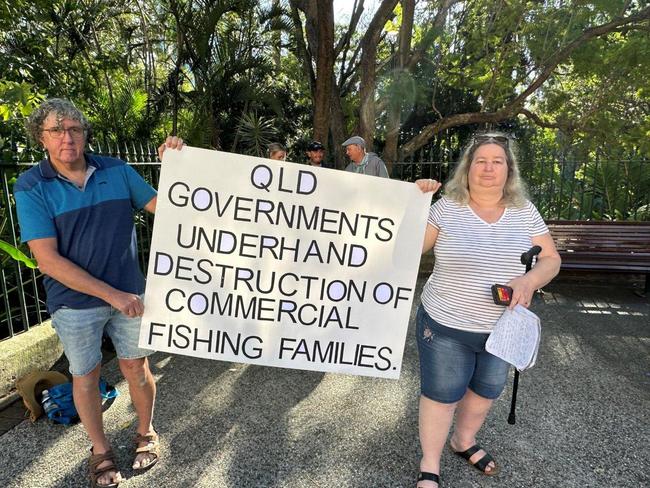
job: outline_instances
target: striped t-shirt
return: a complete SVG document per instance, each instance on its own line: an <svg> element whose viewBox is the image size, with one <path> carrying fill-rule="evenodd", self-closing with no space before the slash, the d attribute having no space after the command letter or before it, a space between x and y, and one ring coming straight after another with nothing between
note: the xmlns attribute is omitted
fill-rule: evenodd
<svg viewBox="0 0 650 488"><path fill-rule="evenodd" d="M491 284L504 284L525 272L525 267L520 261L520 256L532 246L531 238L547 233L548 229L537 209L528 201L523 207L507 208L497 222L490 224L478 217L468 205L457 203L444 197L431 206L428 223L440 231L434 247L435 263L433 271L424 287L421 298L424 308L431 317L444 326L474 332L489 332L506 308L494 304L491 292Z"/></svg>

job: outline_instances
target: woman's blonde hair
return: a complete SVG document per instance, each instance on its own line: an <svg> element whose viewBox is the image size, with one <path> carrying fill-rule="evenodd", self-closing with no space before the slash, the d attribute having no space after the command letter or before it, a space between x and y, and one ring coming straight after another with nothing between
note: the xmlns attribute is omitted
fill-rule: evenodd
<svg viewBox="0 0 650 488"><path fill-rule="evenodd" d="M470 200L468 177L469 170L476 150L484 144L497 144L505 151L508 173L503 192L503 201L506 207L520 207L525 205L528 197L525 185L520 176L516 154L516 146L514 140L506 134L498 132L475 133L464 151L460 160L451 178L444 187L444 195L454 201L463 204L468 204Z"/></svg>
<svg viewBox="0 0 650 488"><path fill-rule="evenodd" d="M287 151L284 145L283 145L279 143L272 143L267 146L268 156L269 157L273 156L273 154L274 154L281 151L286 153Z"/></svg>

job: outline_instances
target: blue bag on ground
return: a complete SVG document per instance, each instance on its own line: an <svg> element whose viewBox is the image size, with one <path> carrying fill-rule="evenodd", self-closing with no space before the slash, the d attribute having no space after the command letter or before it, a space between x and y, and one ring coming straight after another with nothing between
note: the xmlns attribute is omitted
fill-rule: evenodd
<svg viewBox="0 0 650 488"><path fill-rule="evenodd" d="M72 388L72 383L68 382L53 386L47 390L43 391L41 402L44 411L50 420L59 423L67 425L75 423L79 420L78 414L73 401ZM116 398L119 394L118 390L114 386L110 385L102 378L100 378L99 386L102 402Z"/></svg>

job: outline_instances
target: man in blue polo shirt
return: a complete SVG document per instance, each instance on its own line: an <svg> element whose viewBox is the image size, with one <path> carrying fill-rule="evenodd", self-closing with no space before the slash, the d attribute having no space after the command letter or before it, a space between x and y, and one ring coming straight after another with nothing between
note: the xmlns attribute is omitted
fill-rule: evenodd
<svg viewBox="0 0 650 488"><path fill-rule="evenodd" d="M153 466L159 458L159 440L152 423L156 386L146 358L151 352L138 347L140 321L143 311L144 278L138 264L133 214L142 208L153 213L156 206L156 192L130 167L120 160L84 153L90 126L83 114L69 100L49 99L33 112L26 125L30 137L47 151L48 157L21 175L14 186L22 242L27 242L43 273L49 311L52 317L52 324L63 344L73 378L73 396L78 413L93 445L89 463L92 486L116 486L122 480L102 424L101 400L98 387L101 362L101 340L104 332L110 336L118 355L120 368L126 379L138 420L134 469L139 470Z"/></svg>

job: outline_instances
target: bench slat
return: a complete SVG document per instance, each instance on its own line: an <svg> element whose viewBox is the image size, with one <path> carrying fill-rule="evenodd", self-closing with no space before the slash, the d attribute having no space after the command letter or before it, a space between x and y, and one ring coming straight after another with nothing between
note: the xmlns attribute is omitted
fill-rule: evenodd
<svg viewBox="0 0 650 488"><path fill-rule="evenodd" d="M650 273L650 222L594 222L572 221L546 221L562 260L562 269L610 271L641 273Z"/></svg>

